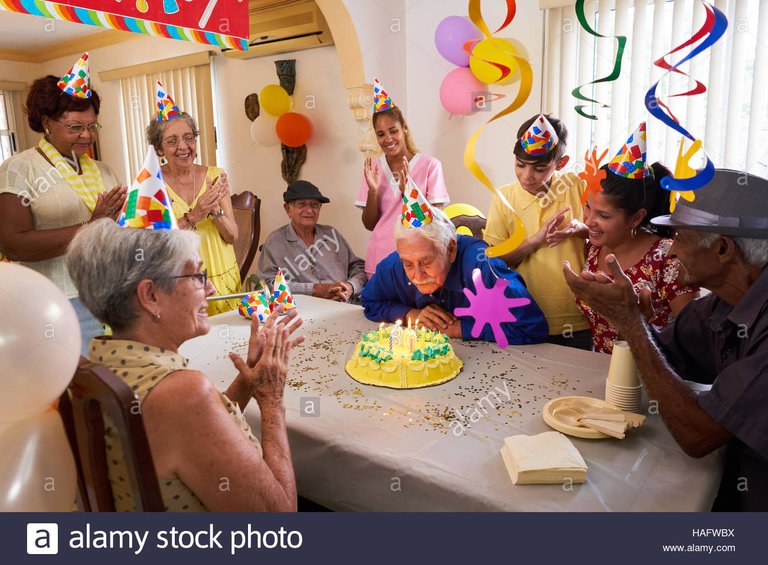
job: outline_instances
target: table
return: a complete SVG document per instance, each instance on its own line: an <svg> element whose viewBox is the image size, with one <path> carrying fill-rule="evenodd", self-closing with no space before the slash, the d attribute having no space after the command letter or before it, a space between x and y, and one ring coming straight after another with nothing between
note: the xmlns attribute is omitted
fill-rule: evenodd
<svg viewBox="0 0 768 565"><path fill-rule="evenodd" d="M452 340L456 353L466 364L457 378L441 386L410 390L397 390L359 384L347 375L343 366L363 332L379 326L365 319L361 307L305 296L296 296L306 342L293 352L286 391L287 423L299 494L333 510L362 511L708 511L721 479L722 461L718 452L696 460L682 453L657 414L649 414L645 426L629 431L625 440L591 440L571 438L589 466L587 482L581 485L512 485L499 453L505 436L549 431L540 414L546 401L564 395L603 397L610 356L547 344L509 347L504 350L492 343ZM214 316L210 333L185 343L181 350L193 368L204 371L222 391L236 375L227 352L246 354L249 322L235 312ZM245 413L257 437L260 429L258 406L252 401Z"/></svg>

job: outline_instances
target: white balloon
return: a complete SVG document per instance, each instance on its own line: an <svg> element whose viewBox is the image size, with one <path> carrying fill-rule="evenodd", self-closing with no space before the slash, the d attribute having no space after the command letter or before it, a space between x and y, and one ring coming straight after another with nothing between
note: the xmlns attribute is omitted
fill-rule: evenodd
<svg viewBox="0 0 768 565"><path fill-rule="evenodd" d="M22 420L46 411L60 396L72 378L79 360L81 348L80 328L75 310L59 288L50 280L32 269L13 263L0 263L0 372L0 423Z"/></svg>
<svg viewBox="0 0 768 565"><path fill-rule="evenodd" d="M266 113L263 113L252 122L250 131L252 139L257 143L263 146L272 146L277 145L280 141L276 132L276 128L277 118Z"/></svg>
<svg viewBox="0 0 768 565"><path fill-rule="evenodd" d="M0 512L19 512L72 511L75 503L77 484L75 462L59 413L53 408L41 414L22 420L4 424L0 428Z"/></svg>

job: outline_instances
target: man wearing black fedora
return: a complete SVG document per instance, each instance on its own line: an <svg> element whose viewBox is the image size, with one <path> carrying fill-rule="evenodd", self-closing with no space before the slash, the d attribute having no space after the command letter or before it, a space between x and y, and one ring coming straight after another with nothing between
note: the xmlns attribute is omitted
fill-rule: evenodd
<svg viewBox="0 0 768 565"><path fill-rule="evenodd" d="M257 275L266 283L271 285L280 267L293 294L305 294L346 303L359 295L367 279L364 269L364 261L356 256L347 242L336 228L318 223L322 205L330 202L313 183L299 179L290 184L284 194L284 208L291 222L274 231L267 237L258 260Z"/></svg>
<svg viewBox="0 0 768 565"><path fill-rule="evenodd" d="M574 293L610 320L630 346L650 398L658 402L659 411L673 437L688 455L699 458L721 447L727 448L725 472L713 510L768 511L768 268L768 180L737 171L717 170L712 181L697 191L693 203L680 199L672 215L655 218L652 223L672 228L676 232L670 254L681 262L681 283L708 288L712 293L687 305L669 327L659 333L652 332L641 313L636 292L613 255L606 257L611 273L576 273L565 263L564 275ZM684 380L711 384L711 389L696 396Z"/></svg>

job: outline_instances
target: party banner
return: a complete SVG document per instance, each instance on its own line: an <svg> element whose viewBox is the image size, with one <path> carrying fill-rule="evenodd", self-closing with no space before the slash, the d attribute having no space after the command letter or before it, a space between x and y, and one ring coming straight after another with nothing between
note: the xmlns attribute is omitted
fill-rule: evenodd
<svg viewBox="0 0 768 565"><path fill-rule="evenodd" d="M249 35L248 1L242 0L64 0L55 1L33 0L0 0L0 9L61 20L174 39L214 45L225 48L247 51Z"/></svg>

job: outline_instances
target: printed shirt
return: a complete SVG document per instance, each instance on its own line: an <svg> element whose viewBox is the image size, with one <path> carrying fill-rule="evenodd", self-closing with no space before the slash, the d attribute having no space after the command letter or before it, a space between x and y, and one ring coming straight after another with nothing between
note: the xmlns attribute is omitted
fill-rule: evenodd
<svg viewBox="0 0 768 565"><path fill-rule="evenodd" d="M667 256L673 240L662 238L655 242L641 260L624 271L633 284L635 290L638 294L647 284L651 292L651 303L654 313L649 323L656 329L662 329L671 323L674 318L669 304L676 298L685 294L698 291L699 287L685 286L678 283L679 263L676 259ZM578 297L575 302L584 313L592 328L594 349L597 352L612 353L614 343L619 337L614 327L604 318ZM598 259L600 247L588 244L585 270L594 273L598 272Z"/></svg>

